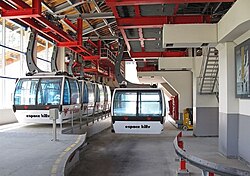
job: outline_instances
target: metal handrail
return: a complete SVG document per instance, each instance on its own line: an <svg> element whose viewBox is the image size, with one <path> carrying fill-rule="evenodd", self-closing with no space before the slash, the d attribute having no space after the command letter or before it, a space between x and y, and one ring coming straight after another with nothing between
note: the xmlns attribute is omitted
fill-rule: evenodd
<svg viewBox="0 0 250 176"><path fill-rule="evenodd" d="M202 80L204 76L206 66L208 59L208 57L209 49L207 48L206 47L203 53L203 58L200 72L199 79L200 77L199 86L199 90L201 90L202 84Z"/></svg>
<svg viewBox="0 0 250 176"><path fill-rule="evenodd" d="M209 68L213 71L210 74L210 76L206 76L207 72L206 71L208 68L208 64L210 60L209 61L211 50L215 48L209 48L205 50L203 56L204 54L203 59L200 73L199 80L199 92L202 93L204 81L205 81L205 78L210 77L215 79L210 79L209 83L210 82L211 84L209 86L209 87L211 90L210 94L211 93L214 93L214 88L217 76L218 76L218 60L216 60L215 59L214 64L212 68ZM218 59L218 56L215 58Z"/></svg>
<svg viewBox="0 0 250 176"><path fill-rule="evenodd" d="M101 57L106 57L112 61L113 62L115 62L116 58L115 56L109 49L105 48L101 48Z"/></svg>
<svg viewBox="0 0 250 176"><path fill-rule="evenodd" d="M173 142L175 151L178 156L190 163L190 164L199 168L204 172L208 172L216 174L223 176L250 176L250 171L239 169L222 165L223 164L218 164L202 159L187 153L179 147L178 142L180 139L178 136L182 136L180 135L181 131L178 135Z"/></svg>

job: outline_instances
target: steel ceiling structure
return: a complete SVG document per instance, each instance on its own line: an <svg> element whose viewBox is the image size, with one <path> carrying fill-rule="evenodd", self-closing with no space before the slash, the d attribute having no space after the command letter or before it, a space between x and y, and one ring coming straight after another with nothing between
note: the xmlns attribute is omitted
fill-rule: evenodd
<svg viewBox="0 0 250 176"><path fill-rule="evenodd" d="M54 42L61 47L65 47L81 56L88 64L85 66L84 71L93 74L99 74L103 76L112 76L114 69L115 59L119 45L118 38L123 38L126 44L127 50L124 54L124 60L128 60L135 59L139 65L146 66L146 70L152 70L157 68L158 60L159 57L179 57L188 55L187 48L162 48L162 28L164 24L179 24L202 23L217 23L221 18L231 7L235 0L138 0L89 0L85 1L81 0L2 0L0 4L2 18L7 18L19 23L22 25L36 29L41 35ZM104 51L105 56L109 55L113 58L101 57L102 51ZM74 66L79 66L81 63L75 63ZM109 52L102 49L109 49Z"/></svg>
<svg viewBox="0 0 250 176"><path fill-rule="evenodd" d="M79 55L86 63L83 71L92 74L104 76L114 77L114 54L101 53L104 48L112 50L116 50L118 45L117 40L118 39L117 35L118 31L113 14L110 9L106 6L104 2L89 1L65 0L54 1L49 0L45 1L39 0L28 0L24 1L20 0L7 0L3 1L0 1L1 17L6 19L10 19L24 26L33 28L40 34L60 47L66 47L72 52L74 56ZM83 62L79 62L72 65L75 67L79 66ZM109 58L110 54L113 58Z"/></svg>
<svg viewBox="0 0 250 176"><path fill-rule="evenodd" d="M179 57L188 55L187 48L162 48L162 28L164 24L180 24L203 23L217 23L220 19L228 10L234 2L234 0L152 0L106 0L107 5L112 9L113 13L116 18L117 24L125 41L130 56L137 61L142 62L138 64L139 70L152 70L158 64L157 58L162 57ZM148 62L147 58L152 59ZM152 61L153 58L156 61ZM140 68L141 65L144 68Z"/></svg>

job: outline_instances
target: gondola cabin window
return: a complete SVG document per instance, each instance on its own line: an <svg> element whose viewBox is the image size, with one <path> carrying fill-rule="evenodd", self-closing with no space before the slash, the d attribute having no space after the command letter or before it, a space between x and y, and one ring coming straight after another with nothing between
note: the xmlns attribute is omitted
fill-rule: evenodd
<svg viewBox="0 0 250 176"><path fill-rule="evenodd" d="M138 115L141 116L158 116L162 114L162 108L161 101L160 92L141 92L139 93L138 110Z"/></svg>
<svg viewBox="0 0 250 176"><path fill-rule="evenodd" d="M19 81L17 86L16 87L15 93L14 100L15 105L35 105L36 103L36 94L39 81L39 79L24 79Z"/></svg>
<svg viewBox="0 0 250 176"><path fill-rule="evenodd" d="M124 92L117 92L119 93L115 94L114 101L114 115L117 116L135 116L136 114L136 109L137 103L136 105L137 99L137 92L128 92L122 91Z"/></svg>
<svg viewBox="0 0 250 176"><path fill-rule="evenodd" d="M71 94L70 98L71 102L70 104L76 104L80 103L80 97L79 88L78 84L76 80L71 80L70 78L69 82L70 86Z"/></svg>
<svg viewBox="0 0 250 176"><path fill-rule="evenodd" d="M69 82L66 78L64 86L63 99L63 104L66 105L70 105L70 89Z"/></svg>
<svg viewBox="0 0 250 176"><path fill-rule="evenodd" d="M41 79L40 82L38 90L38 97L37 99L38 105L58 105L60 104L61 94L61 87L62 79Z"/></svg>

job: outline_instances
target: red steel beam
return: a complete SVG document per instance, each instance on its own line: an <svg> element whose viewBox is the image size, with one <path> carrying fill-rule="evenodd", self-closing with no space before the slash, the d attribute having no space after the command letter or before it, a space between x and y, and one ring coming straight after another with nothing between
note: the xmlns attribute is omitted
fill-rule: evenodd
<svg viewBox="0 0 250 176"><path fill-rule="evenodd" d="M100 59L100 56L84 56L83 59L85 61L89 61L96 60Z"/></svg>
<svg viewBox="0 0 250 176"><path fill-rule="evenodd" d="M127 37L124 29L120 29L122 35L125 43L127 47L127 49L129 52L131 48L129 42L128 43L128 38Z"/></svg>
<svg viewBox="0 0 250 176"><path fill-rule="evenodd" d="M35 13L40 14L41 14L42 9L41 5L41 1L43 0L32 0L32 8L36 9L35 10Z"/></svg>
<svg viewBox="0 0 250 176"><path fill-rule="evenodd" d="M62 41L58 42L57 46L62 47L73 47L80 46L78 41L73 41L61 42Z"/></svg>
<svg viewBox="0 0 250 176"><path fill-rule="evenodd" d="M187 52L183 51L167 51L163 52L130 52L131 56L131 58L148 58L163 57L183 57L187 56Z"/></svg>
<svg viewBox="0 0 250 176"><path fill-rule="evenodd" d="M7 10L3 10L1 14L1 17L4 18L8 19L12 18L10 19L19 18L23 18L36 17L40 17L41 15L36 13L37 10L33 8L29 8L25 9L21 9Z"/></svg>
<svg viewBox="0 0 250 176"><path fill-rule="evenodd" d="M177 13L179 8L179 4L175 4L174 13L172 14L176 16Z"/></svg>
<svg viewBox="0 0 250 176"><path fill-rule="evenodd" d="M83 20L81 18L77 18L77 29L78 27L77 32L77 39L79 43L79 45L83 46L82 45L82 38L83 24Z"/></svg>
<svg viewBox="0 0 250 176"><path fill-rule="evenodd" d="M140 10L139 5L135 5L134 7L135 11L135 15L136 17L140 17L141 15L140 14Z"/></svg>
<svg viewBox="0 0 250 176"><path fill-rule="evenodd" d="M30 8L30 6L23 1L21 0L8 0L9 3L15 6L20 9L26 8ZM39 1L41 0L37 0Z"/></svg>
<svg viewBox="0 0 250 176"><path fill-rule="evenodd" d="M75 40L71 37L65 32L58 27L53 24L44 17L43 16L35 18L37 20L42 24L52 31L53 31L58 35L65 39L67 41L73 41Z"/></svg>
<svg viewBox="0 0 250 176"><path fill-rule="evenodd" d="M119 29L123 29L142 28L160 28L165 24L181 24L200 23L205 23L203 22L209 23L211 20L211 16L209 15L183 15L179 16L156 16L144 17L124 18L119 18L115 20L117 20L117 24L119 28Z"/></svg>
<svg viewBox="0 0 250 176"><path fill-rule="evenodd" d="M32 0L32 8L27 4L21 0L9 0L8 2L18 8L19 9L15 9L11 8L12 9L2 11L2 12L1 16L5 18L24 18L33 17L37 17L41 16L41 0Z"/></svg>
<svg viewBox="0 0 250 176"><path fill-rule="evenodd" d="M213 3L220 2L234 2L237 0L106 0L106 4L109 6L123 6L138 5L142 5L159 4L176 4L193 3L200 3L215 2Z"/></svg>
<svg viewBox="0 0 250 176"><path fill-rule="evenodd" d="M64 22L76 31L77 31L77 26L74 25L69 19L65 18L64 19L63 18Z"/></svg>
<svg viewBox="0 0 250 176"><path fill-rule="evenodd" d="M93 47L98 48L98 47L94 42L89 39L86 41L93 46Z"/></svg>

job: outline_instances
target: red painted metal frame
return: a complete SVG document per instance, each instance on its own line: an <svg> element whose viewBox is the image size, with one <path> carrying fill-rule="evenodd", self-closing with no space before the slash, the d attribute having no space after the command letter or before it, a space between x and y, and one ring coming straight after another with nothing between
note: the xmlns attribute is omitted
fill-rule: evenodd
<svg viewBox="0 0 250 176"><path fill-rule="evenodd" d="M184 57L188 55L189 54L185 51L166 51L164 52L130 52L131 58L148 58L163 57Z"/></svg>
<svg viewBox="0 0 250 176"><path fill-rule="evenodd" d="M138 67L136 68L138 72L151 71L157 71L157 66L145 66L143 67Z"/></svg>
<svg viewBox="0 0 250 176"><path fill-rule="evenodd" d="M83 28L82 27L83 23L81 18L77 18L77 27L68 19L64 19L65 22L77 32L77 39L74 39L61 29L54 24L47 20L41 13L41 0L32 0L32 7L22 1L18 0L8 0L8 4L2 1L0 3L0 7L2 7L2 12L1 14L3 18L17 19L29 26L35 29L49 38L57 42L57 46L66 47L81 55L84 60L88 60L95 61L96 69L86 70L87 72L92 71L97 74L101 74L106 76L110 74L102 68L107 66L112 67L111 62L104 62L108 64L104 64L102 60L102 67L99 66L100 55L96 56L92 56L92 52L82 46L82 32ZM86 41L91 44L93 48L98 48L100 51L101 41L98 44L98 46L90 40ZM75 67L77 64L75 62Z"/></svg>
<svg viewBox="0 0 250 176"><path fill-rule="evenodd" d="M159 52L145 52L145 47L144 40L157 40L154 38L144 38L142 28L162 28L164 24L180 24L203 23L211 23L211 16L207 15L182 15L176 16L179 6L179 4L184 3L201 2L208 2L203 0L189 0L191 1L183 0L185 1L179 0L153 0L155 1L149 0L139 0L141 1L135 0L106 0L106 2L111 8L116 18L117 24L120 30L125 42L128 51L130 51L131 58L142 58L165 57L183 57L188 55L187 52L181 52L183 51L177 52L173 51ZM163 4L166 3L175 3L174 16L141 16L140 9L139 5L146 4ZM116 6L123 6L121 5L127 6L125 5L130 5L134 7L135 13L135 17L131 18L121 18L117 11ZM139 39L129 39L127 36L125 30L128 29L138 29ZM139 41L140 43L142 52L135 52L131 51L130 41Z"/></svg>
<svg viewBox="0 0 250 176"><path fill-rule="evenodd" d="M69 19L65 18L64 19L63 18L64 22L76 31L77 31L77 26L74 25Z"/></svg>
<svg viewBox="0 0 250 176"><path fill-rule="evenodd" d="M106 0L107 5L110 6L121 6L138 5L142 5L159 4L176 4L193 3L200 3L217 2L234 2L237 0Z"/></svg>
<svg viewBox="0 0 250 176"><path fill-rule="evenodd" d="M144 17L124 18L119 18L115 20L117 20L117 24L119 29L124 29L143 28L159 28L163 27L164 24L182 24L201 23L210 23L211 21L211 16L209 15L182 15L178 16L152 16Z"/></svg>

